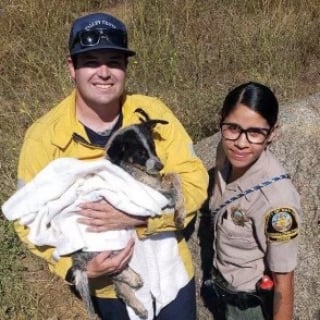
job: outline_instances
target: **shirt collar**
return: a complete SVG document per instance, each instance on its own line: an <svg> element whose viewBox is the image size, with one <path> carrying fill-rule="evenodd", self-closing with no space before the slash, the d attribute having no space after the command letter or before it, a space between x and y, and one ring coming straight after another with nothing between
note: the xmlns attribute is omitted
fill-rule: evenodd
<svg viewBox="0 0 320 320"><path fill-rule="evenodd" d="M254 164L247 170L245 174L234 181L228 184L227 185L226 181L231 169L229 161L226 158L223 152L222 147L220 151L223 153L220 157L220 162L222 158L223 160L219 167L218 172L218 179L221 189L226 188L230 190L235 191L239 190L242 191L245 189L249 188L258 181L262 180L265 176L265 168L268 167L268 160L270 156L270 150L264 150L260 156Z"/></svg>

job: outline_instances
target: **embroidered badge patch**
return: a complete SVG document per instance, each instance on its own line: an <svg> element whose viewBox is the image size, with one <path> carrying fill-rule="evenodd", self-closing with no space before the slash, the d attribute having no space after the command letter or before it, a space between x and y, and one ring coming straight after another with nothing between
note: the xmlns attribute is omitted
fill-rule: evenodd
<svg viewBox="0 0 320 320"><path fill-rule="evenodd" d="M274 209L267 214L266 219L266 235L270 241L287 241L294 238L298 235L298 225L296 219L296 215L294 211L290 208L283 207L283 208Z"/></svg>

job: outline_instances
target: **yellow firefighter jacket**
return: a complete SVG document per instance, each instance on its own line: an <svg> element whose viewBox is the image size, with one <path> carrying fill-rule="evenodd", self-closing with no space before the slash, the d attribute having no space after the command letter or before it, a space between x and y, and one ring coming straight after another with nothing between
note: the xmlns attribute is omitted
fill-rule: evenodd
<svg viewBox="0 0 320 320"><path fill-rule="evenodd" d="M158 99L141 95L126 95L123 100L122 109L122 127L140 122L138 113L133 112L139 107L146 111L151 119L166 119L170 124L156 126L155 131L162 139L155 139L157 153L164 166L163 173L170 172L178 172L182 179L187 216L185 223L187 225L194 217L196 211L204 201L207 195L208 175L201 161L194 153L192 141L181 124L166 105ZM19 159L18 174L19 183L27 183L52 160L62 157L72 157L87 161L93 160L103 157L106 151L102 148L94 146L90 143L83 125L77 120L75 110L75 92L74 92L36 122L27 130ZM28 228L16 222L15 227L17 233L23 242L25 242L33 253L43 258L48 262L50 271L65 279L67 272L71 266L71 257L63 257L56 261L52 258L53 247L36 247L27 240ZM147 226L137 228L138 237L146 237L152 234L176 229L173 219L173 215L168 214L147 219ZM193 277L194 273L191 256L181 232L176 231L177 239L180 254L190 278ZM92 280L93 294L100 297L116 297L111 283L106 276L105 282L101 278Z"/></svg>

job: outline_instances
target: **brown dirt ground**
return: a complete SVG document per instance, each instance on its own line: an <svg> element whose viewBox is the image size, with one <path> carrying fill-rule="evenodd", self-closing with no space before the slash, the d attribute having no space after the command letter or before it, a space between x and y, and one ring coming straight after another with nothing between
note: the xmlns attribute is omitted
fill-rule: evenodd
<svg viewBox="0 0 320 320"><path fill-rule="evenodd" d="M23 272L23 277L26 287L30 289L30 294L34 296L37 306L37 319L42 320L73 320L86 319L86 312L82 304L81 300L74 295L67 284L61 279L50 273L47 266L44 262L30 254L25 259L24 263L27 267L27 270Z"/></svg>

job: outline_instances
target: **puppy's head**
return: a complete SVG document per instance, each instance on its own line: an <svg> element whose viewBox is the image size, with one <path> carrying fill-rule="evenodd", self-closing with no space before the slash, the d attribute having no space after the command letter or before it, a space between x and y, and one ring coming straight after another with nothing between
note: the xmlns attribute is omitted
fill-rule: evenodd
<svg viewBox="0 0 320 320"><path fill-rule="evenodd" d="M158 124L167 124L168 122L164 120L154 120L146 119L142 123L129 126L118 130L110 140L107 146L106 157L113 163L122 167L126 167L129 165L136 167L151 175L156 175L163 167L163 165L157 155L156 156L155 146L152 134L153 128Z"/></svg>

